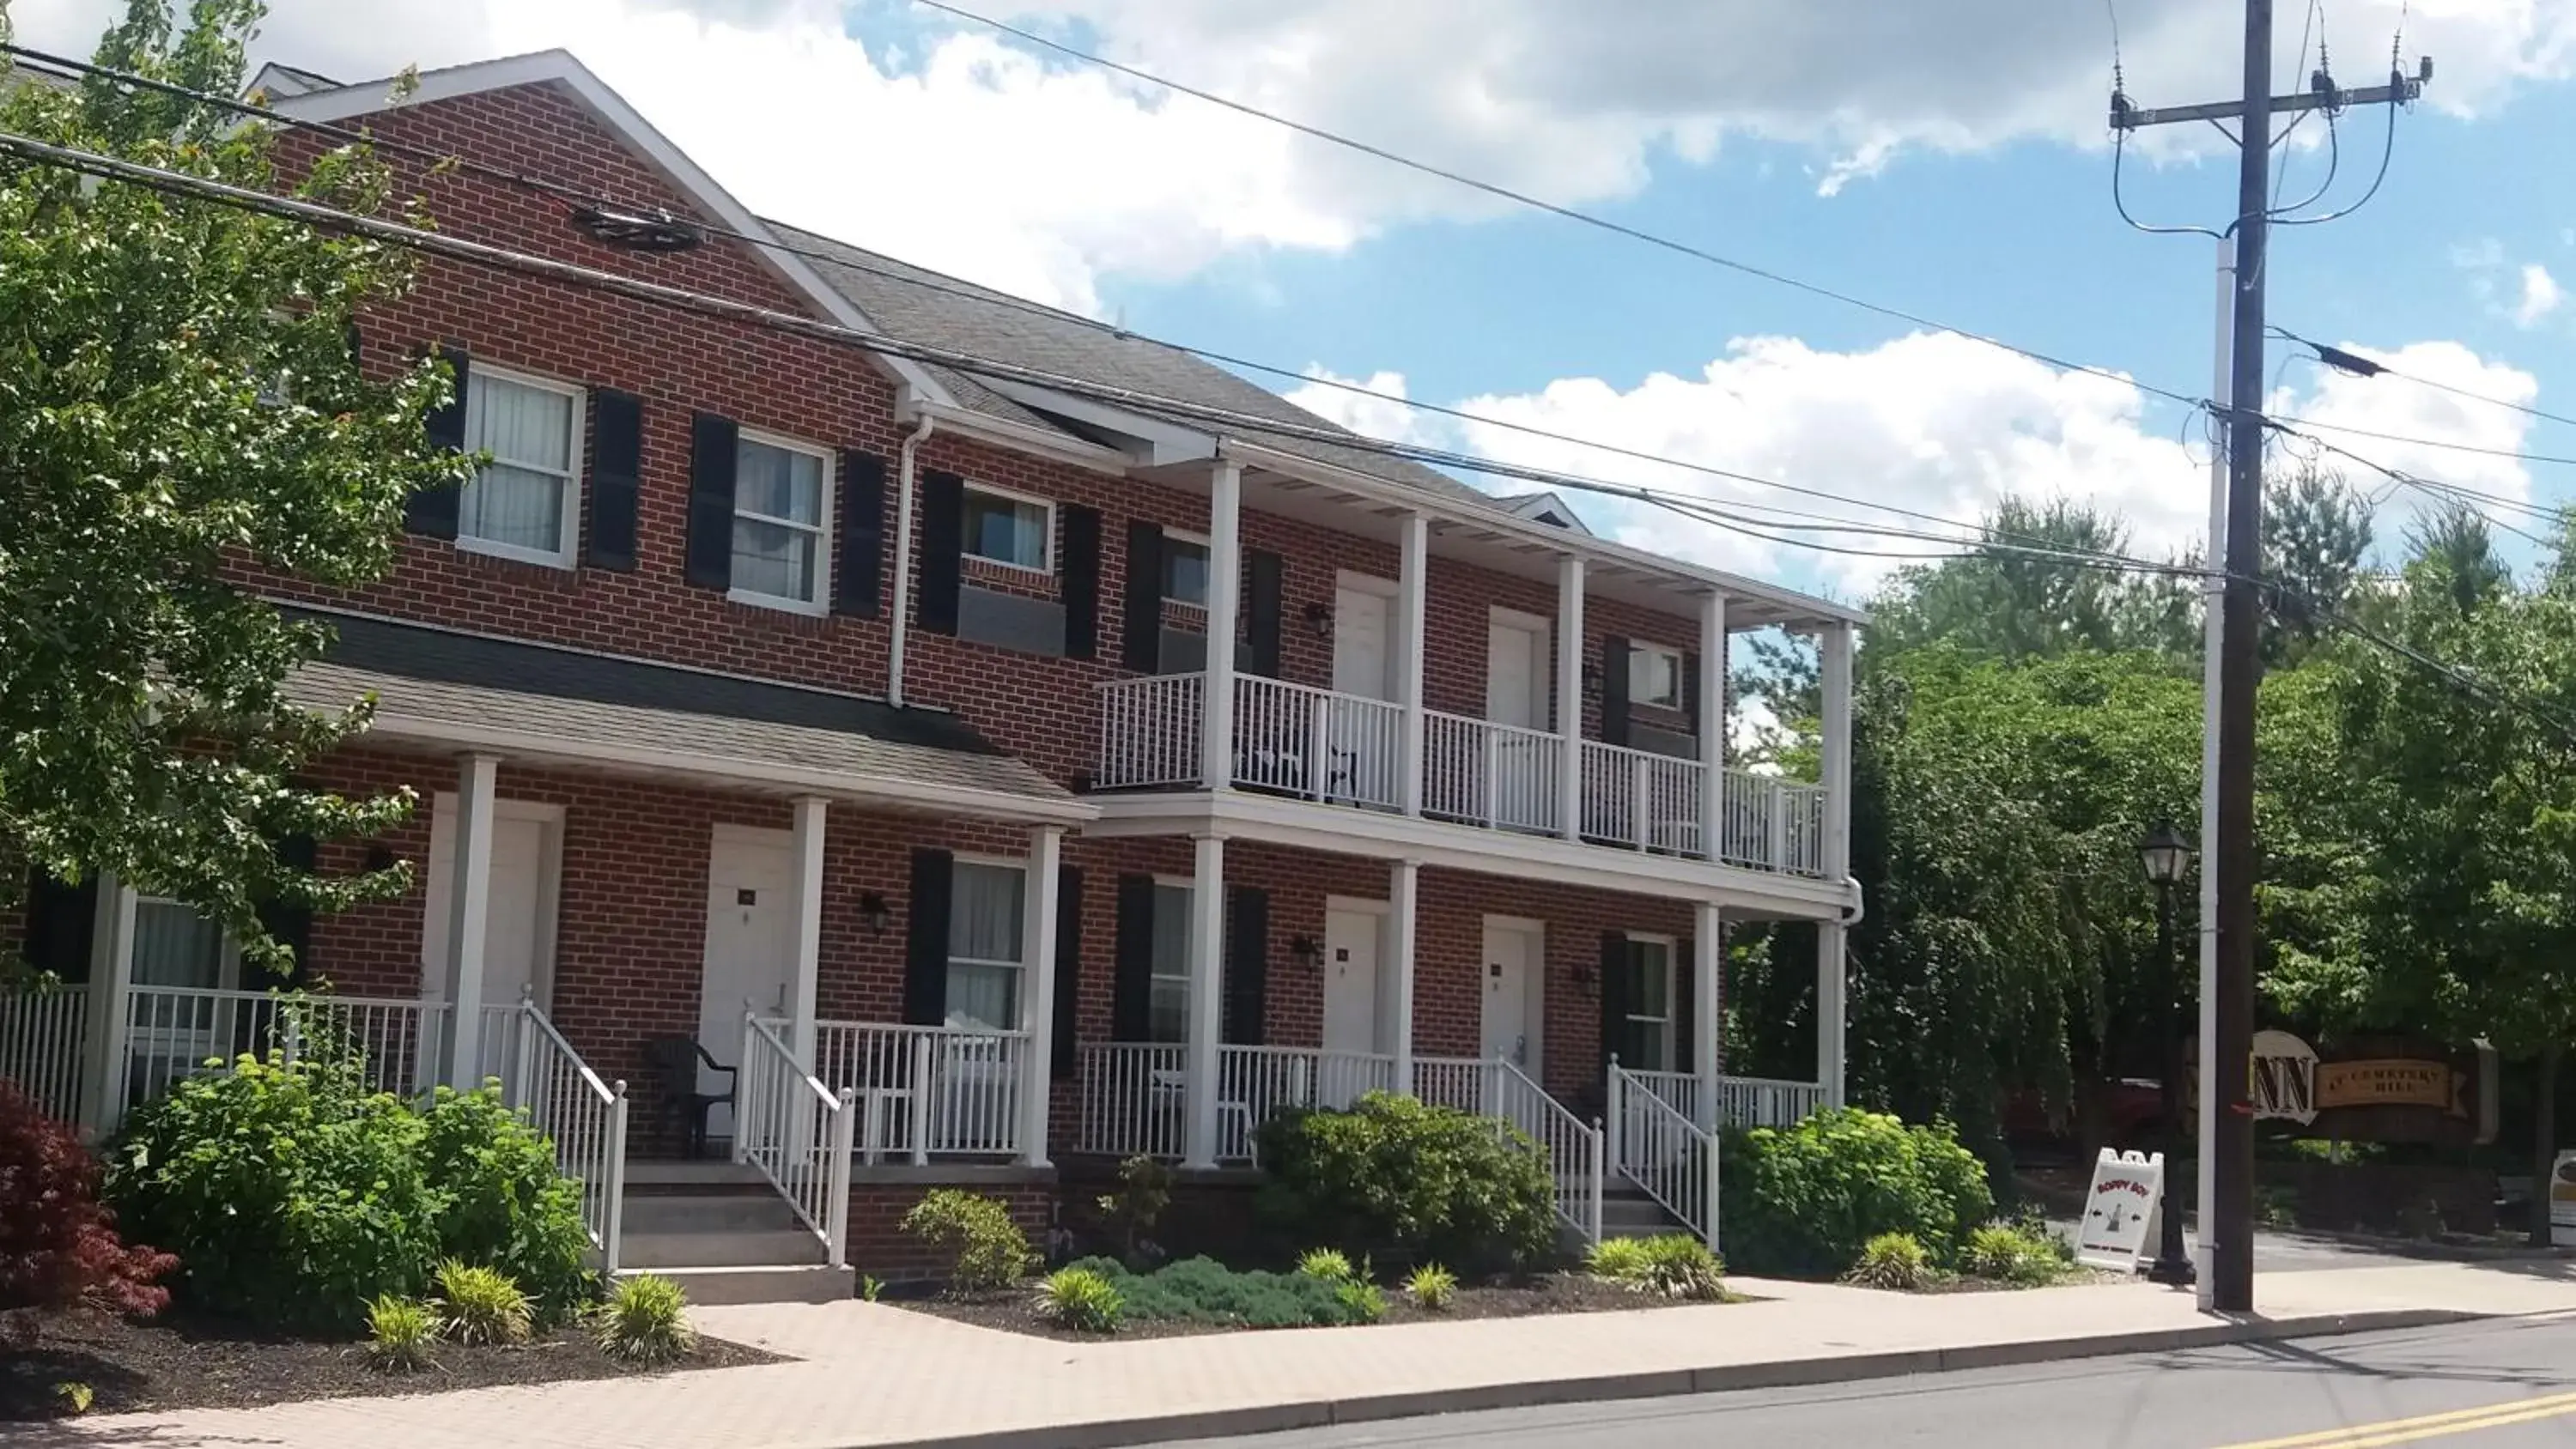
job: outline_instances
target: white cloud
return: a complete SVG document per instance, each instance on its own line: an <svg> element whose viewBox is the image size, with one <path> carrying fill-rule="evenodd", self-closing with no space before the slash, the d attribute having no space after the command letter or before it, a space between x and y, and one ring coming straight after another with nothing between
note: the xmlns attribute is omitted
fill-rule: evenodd
<svg viewBox="0 0 2576 1449"><path fill-rule="evenodd" d="M2312 431L2360 458L2410 475L2528 502L2533 479L2526 465L2511 455L2524 447L2532 420L2525 414L2459 394L2466 393L2511 404L2533 405L2539 394L2538 378L2511 365L2486 360L2457 341L2418 341L2390 351L2348 342L2338 345L2404 376L2361 377L2321 368L2314 389L2303 397L2282 393L2272 401L2273 412L2297 417L2293 426ZM2403 518L2426 505L2420 490L2403 487L2362 464L2327 453L2317 459L2369 493L2388 493L2388 509ZM2420 379L2459 390L2451 393L2411 379Z"/></svg>
<svg viewBox="0 0 2576 1449"><path fill-rule="evenodd" d="M2520 297L2514 309L2514 319L2517 325L2526 329L2534 327L2557 311L2566 299L2561 286L2544 266L2537 263L2523 265L2520 275Z"/></svg>

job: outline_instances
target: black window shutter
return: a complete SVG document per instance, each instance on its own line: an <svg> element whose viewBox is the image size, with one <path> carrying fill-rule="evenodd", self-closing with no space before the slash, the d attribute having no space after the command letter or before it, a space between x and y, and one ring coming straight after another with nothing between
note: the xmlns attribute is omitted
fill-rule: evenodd
<svg viewBox="0 0 2576 1449"><path fill-rule="evenodd" d="M1268 931L1268 892L1253 886L1234 886L1227 889L1222 990L1222 1040L1229 1045L1258 1046L1264 1043Z"/></svg>
<svg viewBox="0 0 2576 1449"><path fill-rule="evenodd" d="M344 343L348 359L353 368L363 368L363 355L361 333L356 321L352 320L344 324Z"/></svg>
<svg viewBox="0 0 2576 1449"><path fill-rule="evenodd" d="M1097 658L1098 618L1102 517L1098 510L1084 506L1068 504L1061 507L1060 576L1061 598L1064 614L1064 651L1067 658L1088 659Z"/></svg>
<svg viewBox="0 0 2576 1449"><path fill-rule="evenodd" d="M592 429L588 507L589 529L585 560L589 567L612 571L632 571L636 566L642 453L643 401L633 393L596 388L589 397Z"/></svg>
<svg viewBox="0 0 2576 1449"><path fill-rule="evenodd" d="M1131 520L1128 528L1122 650L1122 665L1132 671L1149 674L1159 672L1162 617L1162 529L1149 521Z"/></svg>
<svg viewBox="0 0 2576 1449"><path fill-rule="evenodd" d="M845 450L840 457L840 496L837 523L840 559L832 608L834 613L871 619L879 614L882 583L885 503L885 460L880 455L859 450Z"/></svg>
<svg viewBox="0 0 2576 1449"><path fill-rule="evenodd" d="M1687 651L1682 655L1681 683L1684 710L1688 716L1692 733L1696 736L1701 725L1701 668L1700 657L1696 651Z"/></svg>
<svg viewBox="0 0 2576 1449"><path fill-rule="evenodd" d="M685 569L687 584L718 590L729 589L733 544L739 428L733 420L703 411L692 416L692 453Z"/></svg>
<svg viewBox="0 0 2576 1449"><path fill-rule="evenodd" d="M1679 939L1671 965L1674 1060L1666 1066L1668 1070L1686 1073L1695 1072L1695 1001L1696 991L1694 945L1692 937Z"/></svg>
<svg viewBox="0 0 2576 1449"><path fill-rule="evenodd" d="M1283 621L1284 559L1275 552L1254 550L1245 555L1249 597L1248 618L1249 672L1266 677L1280 677Z"/></svg>
<svg viewBox="0 0 2576 1449"><path fill-rule="evenodd" d="M1600 738L1604 743L1624 746L1630 742L1630 683L1631 671L1629 642L1625 637L1611 636L1604 639L1602 657L1602 693Z"/></svg>
<svg viewBox="0 0 2576 1449"><path fill-rule="evenodd" d="M926 471L921 478L921 555L918 574L919 596L915 618L920 629L953 636L957 631L963 545L963 485L958 475Z"/></svg>
<svg viewBox="0 0 2576 1449"><path fill-rule="evenodd" d="M309 986L317 975L312 966L310 941L313 912L307 907L272 900L258 908L258 921L273 940L291 950L294 958L289 977L282 983L244 983L248 985L275 984L299 987ZM313 838L299 834L280 839L274 851L280 865L309 875L316 869L317 853Z"/></svg>
<svg viewBox="0 0 2576 1449"><path fill-rule="evenodd" d="M1077 1053L1080 988L1083 871L1065 864L1060 867L1055 949L1056 953L1050 1061L1051 1075L1058 1080L1074 1075Z"/></svg>
<svg viewBox="0 0 2576 1449"><path fill-rule="evenodd" d="M1633 1069L1638 1066L1628 1049L1628 1001L1632 983L1630 943L1624 933L1613 931L1602 934L1599 978L1601 1015L1600 1032L1600 1054L1605 1070L1613 1056L1624 1057L1623 1064Z"/></svg>
<svg viewBox="0 0 2576 1449"><path fill-rule="evenodd" d="M950 851L922 848L912 851L903 1011L906 1024L932 1026L945 1024L948 954L953 881L953 855Z"/></svg>
<svg viewBox="0 0 2576 1449"><path fill-rule="evenodd" d="M1112 1003L1112 1040L1121 1043L1142 1043L1152 1041L1151 987L1156 887L1151 875L1121 875L1117 882L1117 914Z"/></svg>
<svg viewBox="0 0 2576 1449"><path fill-rule="evenodd" d="M450 402L426 415L424 423L427 443L433 449L454 452L464 451L466 402L470 371L469 356L463 348L452 344L438 349L452 370L454 391ZM406 501L405 522L406 531L452 541L457 536L462 485L451 483L417 489Z"/></svg>
<svg viewBox="0 0 2576 1449"><path fill-rule="evenodd" d="M25 952L29 966L38 971L52 973L65 983L87 983L90 977L98 889L95 875L76 886L62 883L40 867L31 873L25 912Z"/></svg>

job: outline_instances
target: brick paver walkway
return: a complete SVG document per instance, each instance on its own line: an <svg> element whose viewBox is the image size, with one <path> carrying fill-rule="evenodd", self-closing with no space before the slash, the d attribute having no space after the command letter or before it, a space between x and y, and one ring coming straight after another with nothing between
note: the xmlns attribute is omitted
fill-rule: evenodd
<svg viewBox="0 0 2576 1449"><path fill-rule="evenodd" d="M296 1404L256 1410L117 1416L11 1433L13 1445L349 1449L839 1449L1157 1417L1405 1395L1434 1395L1545 1381L1669 1372L1681 1392L1691 1372L1802 1360L1818 1381L1836 1377L1833 1360L1912 1351L1977 1349L2045 1341L2106 1340L2208 1324L2188 1296L2135 1283L1921 1298L1826 1286L1737 1280L1757 1303L1602 1314L1070 1344L981 1329L891 1307L861 1303L704 1309L696 1315L704 1331L796 1357L796 1362L650 1378ZM2501 1315L2576 1311L2576 1264L2411 1264L2274 1275L2257 1284L2262 1312L2273 1320L2410 1309Z"/></svg>

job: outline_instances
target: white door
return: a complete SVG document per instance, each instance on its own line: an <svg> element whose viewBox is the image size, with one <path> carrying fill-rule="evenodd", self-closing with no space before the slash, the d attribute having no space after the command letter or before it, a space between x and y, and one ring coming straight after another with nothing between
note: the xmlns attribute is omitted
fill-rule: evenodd
<svg viewBox="0 0 2576 1449"><path fill-rule="evenodd" d="M1541 1069L1539 984L1543 978L1543 933L1531 924L1489 918L1485 924L1483 948L1482 1055L1509 1061L1537 1081Z"/></svg>
<svg viewBox="0 0 2576 1449"><path fill-rule="evenodd" d="M746 1002L766 1018L786 1015L792 967L795 882L791 841L787 832L718 827L711 847L699 1041L716 1060L739 1067ZM731 1116L720 1106L709 1115L709 1136L731 1136ZM701 1091L722 1092L729 1079L701 1066Z"/></svg>
<svg viewBox="0 0 2576 1449"><path fill-rule="evenodd" d="M1488 721L1540 732L1547 728L1548 631L1543 625L1498 613L1489 621ZM1493 774L1482 812L1493 825L1538 830L1553 830L1557 786L1547 743L1524 735L1507 734L1496 740L1490 756Z"/></svg>
<svg viewBox="0 0 2576 1449"><path fill-rule="evenodd" d="M1401 799L1395 778L1400 722L1396 711L1385 704L1356 701L1391 701L1392 598L1374 590L1346 585L1338 588L1335 609L1334 690L1352 699L1338 700L1326 714L1325 737L1315 752L1319 776L1310 788L1320 797L1391 807Z"/></svg>
<svg viewBox="0 0 2576 1449"><path fill-rule="evenodd" d="M545 1010L550 1004L549 921L556 876L550 847L552 834L560 829L560 813L549 807L502 801L495 803L489 873L481 1000L486 1012L517 1005L525 994ZM455 796L440 796L434 808L423 936L423 991L452 1002L457 994L447 955L452 917ZM495 1029L487 1013L481 1034L478 1078L509 1074L511 1038Z"/></svg>
<svg viewBox="0 0 2576 1449"><path fill-rule="evenodd" d="M1363 1056L1378 1052L1379 936L1383 916L1370 911L1328 911L1325 938L1322 1045L1326 1052ZM1318 1086L1319 1105L1342 1108L1374 1083L1369 1077L1369 1063L1327 1058Z"/></svg>

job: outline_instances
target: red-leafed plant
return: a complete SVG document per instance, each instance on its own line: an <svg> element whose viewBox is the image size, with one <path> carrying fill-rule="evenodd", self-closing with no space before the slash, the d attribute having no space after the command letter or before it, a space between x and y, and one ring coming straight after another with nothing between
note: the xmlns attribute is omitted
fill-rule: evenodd
<svg viewBox="0 0 2576 1449"><path fill-rule="evenodd" d="M32 1332L31 1311L89 1304L132 1315L149 1316L166 1306L170 1293L156 1282L178 1265L175 1256L123 1242L113 1228L114 1214L99 1201L100 1166L67 1125L50 1116L14 1082L0 1078L0 1319L17 1318L15 1337Z"/></svg>

